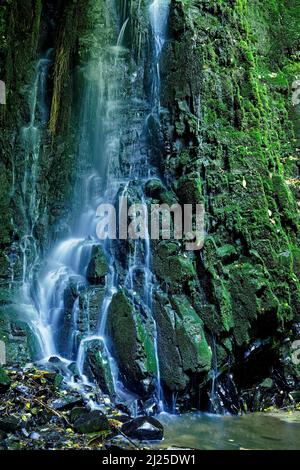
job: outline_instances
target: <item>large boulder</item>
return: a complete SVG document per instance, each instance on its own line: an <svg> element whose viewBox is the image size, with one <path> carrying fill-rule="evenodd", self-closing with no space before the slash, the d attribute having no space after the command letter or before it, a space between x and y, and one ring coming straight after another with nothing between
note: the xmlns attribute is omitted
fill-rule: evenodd
<svg viewBox="0 0 300 470"><path fill-rule="evenodd" d="M170 303L167 295L160 292L155 294L153 308L158 330L158 353L160 361L160 374L162 383L165 388L172 392L184 391L188 383L188 378L182 368L182 361L179 350L177 346L177 342L176 331L174 327L175 323L175 313Z"/></svg>
<svg viewBox="0 0 300 470"><path fill-rule="evenodd" d="M81 396L74 395L71 395L53 400L51 403L52 408L62 411L70 410L71 409L78 406L83 405L83 400Z"/></svg>
<svg viewBox="0 0 300 470"><path fill-rule="evenodd" d="M203 203L202 186L200 175L196 171L191 173L183 176L174 182L174 187L175 191L178 196L181 203L184 204L199 204Z"/></svg>
<svg viewBox="0 0 300 470"><path fill-rule="evenodd" d="M141 441L148 441L161 440L163 439L164 429L162 424L156 419L152 417L146 416L142 416L144 417L139 417L133 420L123 424L121 431L127 436L133 439L137 439Z"/></svg>

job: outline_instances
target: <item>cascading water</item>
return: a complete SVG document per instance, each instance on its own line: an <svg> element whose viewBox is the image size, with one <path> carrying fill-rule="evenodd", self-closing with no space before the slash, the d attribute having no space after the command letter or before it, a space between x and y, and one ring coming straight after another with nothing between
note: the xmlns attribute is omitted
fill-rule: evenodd
<svg viewBox="0 0 300 470"><path fill-rule="evenodd" d="M70 236L55 246L40 274L34 305L39 315L34 326L40 349L39 359L48 360L55 357L67 366L75 361L84 385L92 380L87 365L88 358L97 351L101 366L100 388L118 400L130 402L138 398L120 367L114 353L114 344L107 332L108 315L115 295L119 292L126 292L127 299L135 309L142 312L141 321L147 321L151 338L146 338L154 352L154 363L151 367L154 384L152 394L158 410L163 410L163 400L157 342L157 327L152 311L152 292L155 280L151 267L151 246L146 212L142 214L145 231L144 238L124 242L115 240L100 241L95 234L99 216L96 208L103 203L117 206L120 197L126 198L135 203L146 204L147 200L143 188L150 177L159 179L159 173L149 160L149 121L154 120L160 127L160 57L166 36L169 0L155 0L149 4L149 15L153 41L151 60L151 88L150 99L146 99L143 84L143 64L139 64L131 75L128 70L128 50L123 46L124 34L130 20L127 16L127 7L122 13L123 22L116 41L117 46L112 46L107 54L101 55L87 66L85 72L87 82L81 124L81 134L79 150L79 160L83 167L78 169L83 176L77 190L80 197L75 201L81 213L73 227ZM90 268L95 252L104 257L108 267L102 274L101 286L92 286L90 280ZM98 319L91 316L91 305L95 296L100 296Z"/></svg>
<svg viewBox="0 0 300 470"><path fill-rule="evenodd" d="M29 121L21 130L21 138L20 142L23 155L24 166L23 171L23 180L21 184L22 205L23 217L25 229L21 241L20 246L23 258L22 281L22 298L20 301L23 315L29 320L29 326L37 333L35 325L39 320L36 310L33 305L34 299L34 269L38 261L38 249L35 237L35 229L40 215L39 210L39 192L38 183L41 153L42 145L48 119L49 111L49 107L47 101L47 79L52 62L52 49L49 49L44 56L39 59L35 68L35 75L33 83L29 90L29 99L28 103L29 111ZM48 337L48 341L45 341L44 348L47 349L46 345L50 343L51 339L43 325L41 325L42 337ZM13 191L15 191L14 183L13 185Z"/></svg>
<svg viewBox="0 0 300 470"><path fill-rule="evenodd" d="M52 50L50 50L37 62L34 82L29 94L30 98L29 102L30 118L28 125L24 126L21 131L21 141L24 152L24 175L21 187L22 191L24 218L27 226L25 235L22 237L21 247L23 254L23 284L25 289L28 288L30 281L30 268L34 263L28 263L27 256L28 252L34 253L35 258L37 253L34 236L34 229L38 220L39 214L39 206L37 186L40 152L43 134L48 118L48 110L46 94L46 81L51 61L51 54Z"/></svg>

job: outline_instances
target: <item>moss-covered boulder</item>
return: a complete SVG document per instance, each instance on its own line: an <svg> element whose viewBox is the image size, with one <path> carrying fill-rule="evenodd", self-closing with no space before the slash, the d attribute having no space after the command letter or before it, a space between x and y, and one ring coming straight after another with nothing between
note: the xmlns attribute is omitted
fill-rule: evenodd
<svg viewBox="0 0 300 470"><path fill-rule="evenodd" d="M97 339L92 340L84 342L85 356L86 357L83 371L85 375L86 375L98 384L102 392L112 397L114 394L114 390L112 374L108 357L103 340Z"/></svg>
<svg viewBox="0 0 300 470"><path fill-rule="evenodd" d="M92 284L99 284L104 283L105 277L109 273L109 268L106 256L103 249L101 245L93 246L90 262L87 269L87 277L88 281Z"/></svg>
<svg viewBox="0 0 300 470"><path fill-rule="evenodd" d="M119 291L113 298L109 308L108 314L107 333L124 382L127 387L134 392L140 394L145 397L153 392L153 388L157 371L157 366L154 343L154 326L151 317L146 318L142 316L140 307L134 304L125 291Z"/></svg>

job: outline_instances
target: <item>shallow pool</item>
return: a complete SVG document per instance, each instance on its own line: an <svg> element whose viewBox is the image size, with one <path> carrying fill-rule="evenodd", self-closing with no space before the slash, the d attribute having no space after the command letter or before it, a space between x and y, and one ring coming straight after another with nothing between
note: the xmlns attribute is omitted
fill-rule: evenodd
<svg viewBox="0 0 300 470"><path fill-rule="evenodd" d="M227 416L219 416L206 414L194 413L178 416L174 416L163 413L159 415L158 419L162 422L165 427L165 438L163 442L153 447L162 449L171 448L188 448L208 450L217 449L221 450L234 449L239 450L248 449L267 450L300 449L300 412L286 413L276 412L278 413L257 413L237 417Z"/></svg>

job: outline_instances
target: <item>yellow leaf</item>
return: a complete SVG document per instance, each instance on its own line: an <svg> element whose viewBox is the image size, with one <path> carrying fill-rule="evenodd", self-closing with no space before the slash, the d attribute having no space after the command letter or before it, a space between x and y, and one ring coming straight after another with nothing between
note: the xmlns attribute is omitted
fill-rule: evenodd
<svg viewBox="0 0 300 470"><path fill-rule="evenodd" d="M118 429L122 427L123 423L122 422L115 419L110 419L108 420L110 427L117 428L118 428Z"/></svg>

